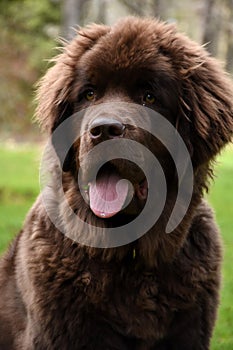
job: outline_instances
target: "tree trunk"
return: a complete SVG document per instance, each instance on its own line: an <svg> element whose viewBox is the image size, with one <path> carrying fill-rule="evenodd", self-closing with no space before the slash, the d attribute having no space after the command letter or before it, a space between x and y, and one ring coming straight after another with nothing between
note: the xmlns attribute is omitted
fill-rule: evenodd
<svg viewBox="0 0 233 350"><path fill-rule="evenodd" d="M228 0L227 3L228 7L228 11L229 15L227 26L227 44L226 63L226 70L231 73L233 73L233 0Z"/></svg>
<svg viewBox="0 0 233 350"><path fill-rule="evenodd" d="M105 24L106 22L106 14L107 4L107 0L98 0L98 12L97 19L98 23Z"/></svg>
<svg viewBox="0 0 233 350"><path fill-rule="evenodd" d="M217 56L218 50L219 35L221 30L221 16L220 5L219 7L216 1L217 0L206 0L205 5L203 25L204 27L203 39L202 41L204 45L205 43L207 49L213 56Z"/></svg>
<svg viewBox="0 0 233 350"><path fill-rule="evenodd" d="M121 2L122 3L129 9L132 14L142 16L144 15L144 10L147 6L147 1L135 0L134 1L130 0L120 0Z"/></svg>
<svg viewBox="0 0 233 350"><path fill-rule="evenodd" d="M167 5L168 7L167 1L163 0L152 0L151 7L151 11L153 16L157 17L163 20L167 20L166 11Z"/></svg>
<svg viewBox="0 0 233 350"><path fill-rule="evenodd" d="M75 36L75 32L74 28L77 28L77 25L82 25L82 15L83 7L85 0L63 0L62 3L62 35L65 39L70 40Z"/></svg>

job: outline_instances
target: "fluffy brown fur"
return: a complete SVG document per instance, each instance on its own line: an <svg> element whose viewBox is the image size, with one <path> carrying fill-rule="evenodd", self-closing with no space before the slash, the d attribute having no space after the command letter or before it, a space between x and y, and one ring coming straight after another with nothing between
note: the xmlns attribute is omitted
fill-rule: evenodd
<svg viewBox="0 0 233 350"><path fill-rule="evenodd" d="M140 19L131 17L122 20L114 26L92 25L79 31L77 36L55 60L55 64L41 81L39 86L37 116L43 128L53 132L61 122L77 111L87 107L107 102L123 101L120 109L113 112L122 122L126 116L130 121L133 117L124 107L124 103L143 104L143 97L149 86L156 100L149 107L164 115L177 129L184 140L190 153L194 170L194 189L192 199L185 217L175 230L169 234L164 233L176 192L177 183L173 162L158 140L147 138L143 130L127 128L125 137L141 142L151 149L161 163L168 182L168 193L163 213L157 222L144 236L130 244L121 247L101 249L81 245L62 234L50 220L45 210L40 195L28 215L23 228L10 248L1 260L0 295L0 350L24 349L53 350L62 349L169 350L209 350L219 299L221 248L219 233L210 208L203 198L203 193L208 187L208 180L212 175L211 163L216 155L231 138L233 127L233 97L231 83L218 64L204 49L177 31L173 25L168 25L152 19ZM82 198L77 183L77 174L83 151L94 147L93 141L86 134L74 144L65 161L63 175L63 185L66 196L75 213L88 222L104 227L115 225L114 218L107 221L96 217ZM56 194L56 183L52 200L57 209L57 216L77 239L83 233L81 227L71 227L64 205ZM95 98L91 102L83 99L83 92L88 87L94 87ZM129 166L115 163L124 176L131 169L130 180L135 170ZM118 220L125 221L128 214L127 210ZM85 118L87 128L89 118L93 117L89 112Z"/></svg>

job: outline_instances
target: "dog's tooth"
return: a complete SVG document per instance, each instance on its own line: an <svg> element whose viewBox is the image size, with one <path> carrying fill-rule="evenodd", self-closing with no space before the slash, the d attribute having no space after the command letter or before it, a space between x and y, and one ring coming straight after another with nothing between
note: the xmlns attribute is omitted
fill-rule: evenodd
<svg viewBox="0 0 233 350"><path fill-rule="evenodd" d="M105 217L105 213L103 211L100 215L101 217Z"/></svg>

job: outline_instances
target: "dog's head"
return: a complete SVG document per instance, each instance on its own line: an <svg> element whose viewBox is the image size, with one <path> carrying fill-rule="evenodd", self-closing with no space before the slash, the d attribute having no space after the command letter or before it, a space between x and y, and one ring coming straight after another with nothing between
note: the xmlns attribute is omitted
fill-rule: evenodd
<svg viewBox="0 0 233 350"><path fill-rule="evenodd" d="M195 172L207 165L231 138L233 127L233 101L230 81L219 66L215 59L211 58L204 49L183 35L178 33L173 25L165 24L155 20L134 18L130 17L122 20L112 27L100 25L92 25L79 31L75 39L65 47L63 53L55 59L55 64L39 83L37 117L44 128L53 133L63 121L75 113L83 111L82 125L80 126L81 136L63 157L62 153L66 146L66 136L55 148L59 156L64 159L63 170L76 176L81 165L83 170L82 178L83 186L87 189L91 208L96 216L108 218L121 211L131 192L133 199L126 211L134 215L143 208L147 197L148 187L145 174L141 168L128 160L117 156L100 168L96 181L93 181L93 174L101 162L104 147L86 162L85 159L88 152L107 141L114 140L116 154L123 154L126 140L133 140L150 149L162 165L170 191L174 188L175 175L175 166L165 145L148 131L147 124L151 122L148 116L148 109L165 117L178 132L184 141L189 152ZM113 205L105 209L97 200L97 192L104 195ZM139 158L145 160L144 155L137 152L132 147L131 154L137 153ZM118 181L122 179L128 179L133 186L129 187L128 182ZM75 124L70 133L77 132ZM113 199L118 190L118 201ZM172 139L172 135L168 135L168 139Z"/></svg>

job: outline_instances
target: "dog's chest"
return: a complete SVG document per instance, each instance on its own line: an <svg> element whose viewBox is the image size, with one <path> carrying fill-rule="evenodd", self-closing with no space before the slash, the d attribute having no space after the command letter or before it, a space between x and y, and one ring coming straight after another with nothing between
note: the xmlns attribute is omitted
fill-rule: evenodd
<svg viewBox="0 0 233 350"><path fill-rule="evenodd" d="M135 337L143 339L159 339L163 337L167 330L172 320L174 313L179 310L183 310L189 308L193 303L194 292L192 283L187 279L179 278L177 274L171 269L159 270L148 270L144 268L138 268L134 262L126 266L106 266L98 264L89 265L89 275L88 284L84 287L87 300L93 307L94 318L99 317L107 320L111 320L112 327L118 332L126 336Z"/></svg>
<svg viewBox="0 0 233 350"><path fill-rule="evenodd" d="M48 270L48 277L44 283L37 284L40 290L38 304L40 315L36 315L43 321L41 325L44 337L54 344L58 344L57 335L61 333L64 344L70 339L74 342L80 343L81 339L86 339L83 335L99 328L101 332L110 324L112 330L126 338L143 340L150 339L154 341L162 338L166 333L176 310L187 308L193 301L190 295L192 286L178 280L174 271L149 270L137 266L136 262L132 261L128 264L107 263L91 259L82 263L77 270L77 264L65 265L56 270L56 277L50 275ZM43 285L47 284L46 293ZM76 338L79 333L81 338Z"/></svg>
<svg viewBox="0 0 233 350"><path fill-rule="evenodd" d="M128 268L111 268L109 269L96 266L90 269L88 284L84 287L88 302L92 303L94 312L100 317L104 319L110 320L113 327L116 331L126 336L138 337L146 339L151 338L157 339L162 337L171 320L171 309L166 299L166 295L161 292L161 285L156 275L155 271L151 271L139 270L131 266Z"/></svg>

